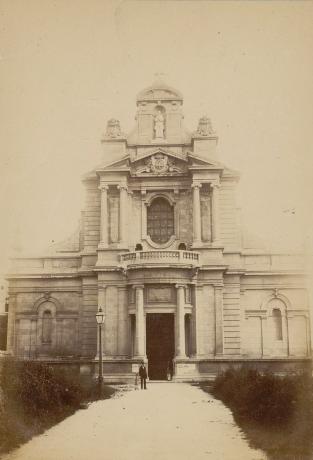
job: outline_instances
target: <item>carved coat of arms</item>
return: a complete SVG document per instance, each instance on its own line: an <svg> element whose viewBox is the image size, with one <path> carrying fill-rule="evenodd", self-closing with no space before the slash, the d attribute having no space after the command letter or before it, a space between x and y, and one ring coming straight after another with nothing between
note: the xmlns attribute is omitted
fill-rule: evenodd
<svg viewBox="0 0 313 460"><path fill-rule="evenodd" d="M138 168L135 173L137 175L141 173L148 173L156 175L162 175L174 173L183 173L182 169L176 166L173 160L172 160L166 155L162 153L156 153L147 160L145 165Z"/></svg>
<svg viewBox="0 0 313 460"><path fill-rule="evenodd" d="M169 171L170 167L170 163L168 158L167 156L160 153L152 156L148 161L147 165L151 172L155 174L163 174Z"/></svg>

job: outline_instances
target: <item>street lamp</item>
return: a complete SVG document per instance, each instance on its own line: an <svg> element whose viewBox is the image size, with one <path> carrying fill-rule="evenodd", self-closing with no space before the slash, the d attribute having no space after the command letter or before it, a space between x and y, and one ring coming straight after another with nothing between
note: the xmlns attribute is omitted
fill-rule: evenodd
<svg viewBox="0 0 313 460"><path fill-rule="evenodd" d="M98 378L100 397L102 393L103 372L102 351L102 326L104 322L105 318L105 315L101 307L102 306L100 306L96 314L96 319L99 329L98 327L99 333L99 373Z"/></svg>

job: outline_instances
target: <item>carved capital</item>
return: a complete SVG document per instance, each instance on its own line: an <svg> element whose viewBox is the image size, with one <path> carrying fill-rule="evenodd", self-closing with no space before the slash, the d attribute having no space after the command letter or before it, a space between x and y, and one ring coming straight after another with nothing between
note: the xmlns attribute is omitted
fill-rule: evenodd
<svg viewBox="0 0 313 460"><path fill-rule="evenodd" d="M117 187L120 191L125 190L127 193L128 189L127 185L123 184L118 185Z"/></svg>
<svg viewBox="0 0 313 460"><path fill-rule="evenodd" d="M200 189L202 186L202 184L200 183L194 182L196 183L192 183L191 188L196 189Z"/></svg>
<svg viewBox="0 0 313 460"><path fill-rule="evenodd" d="M186 286L187 285L178 283L174 285L176 286L175 287L176 289L183 288L184 288L185 290Z"/></svg>
<svg viewBox="0 0 313 460"><path fill-rule="evenodd" d="M213 191L214 189L218 189L220 188L220 184L216 182L211 182L210 185L211 190Z"/></svg>
<svg viewBox="0 0 313 460"><path fill-rule="evenodd" d="M107 184L100 184L98 188L100 190L102 191L100 192L107 191L109 187L108 186Z"/></svg>
<svg viewBox="0 0 313 460"><path fill-rule="evenodd" d="M136 290L139 289L137 290L142 290L144 289L144 285L142 284L136 284L131 287Z"/></svg>

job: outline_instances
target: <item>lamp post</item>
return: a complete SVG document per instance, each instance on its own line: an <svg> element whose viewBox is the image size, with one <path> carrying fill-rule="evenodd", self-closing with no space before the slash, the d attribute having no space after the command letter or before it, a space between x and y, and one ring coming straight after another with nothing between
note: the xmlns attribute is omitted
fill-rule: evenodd
<svg viewBox="0 0 313 460"><path fill-rule="evenodd" d="M104 322L105 316L105 315L101 307L102 306L100 306L96 314L96 320L98 325L99 335L99 373L98 377L99 389L100 398L102 393L103 372L102 351L102 326Z"/></svg>

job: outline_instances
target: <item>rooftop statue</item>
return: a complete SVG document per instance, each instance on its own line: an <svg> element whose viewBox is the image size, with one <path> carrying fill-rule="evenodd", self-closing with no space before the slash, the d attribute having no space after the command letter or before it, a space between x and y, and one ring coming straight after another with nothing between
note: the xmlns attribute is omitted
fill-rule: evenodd
<svg viewBox="0 0 313 460"><path fill-rule="evenodd" d="M105 136L109 138L116 138L123 137L123 135L121 131L120 124L119 120L115 119L111 118L113 119L108 120L107 125L106 131L106 135Z"/></svg>
<svg viewBox="0 0 313 460"><path fill-rule="evenodd" d="M206 116L204 116L199 119L197 130L195 134L199 136L210 136L215 134L214 129L213 131L211 120Z"/></svg>

